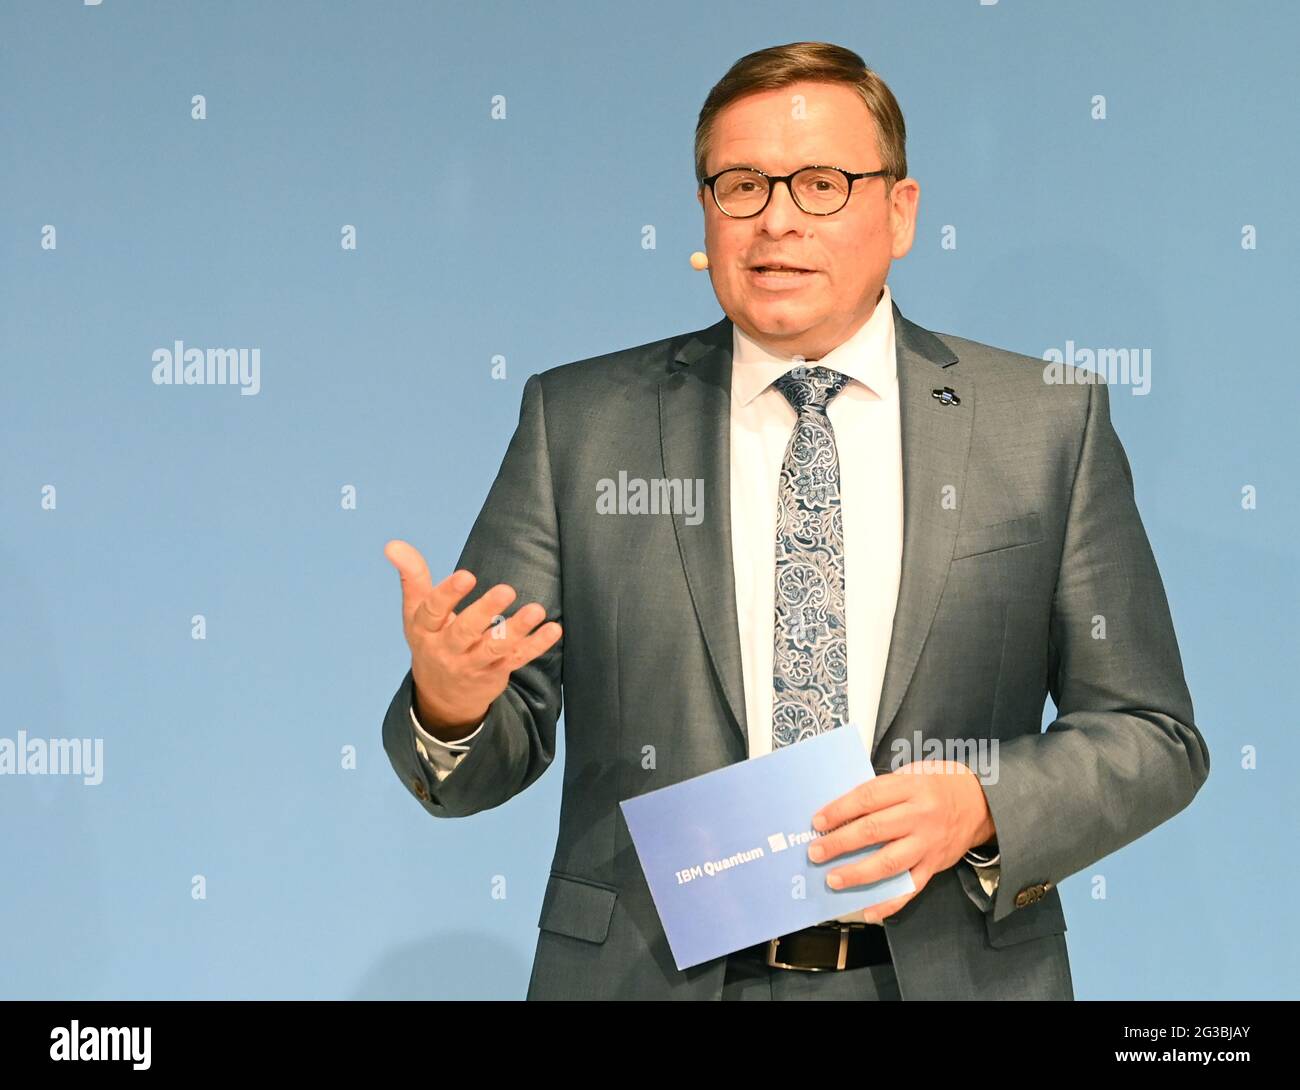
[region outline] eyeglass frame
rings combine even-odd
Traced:
[[[772,175],[756,167],[744,165],[731,166],[700,180],[700,187],[708,187],[718,211],[729,218],[751,218],[761,214],[769,204],[777,182],[784,182],[793,202],[799,210],[809,215],[822,216],[834,215],[846,207],[853,191],[853,183],[858,179],[890,175],[886,169],[864,172],[851,172],[836,166],[821,164],[808,164],[787,175]],[[849,187],[844,203],[838,208],[830,212],[814,212],[804,208],[793,191],[791,183],[794,176],[807,170],[833,170],[845,177]],[[768,190],[764,203],[757,211],[741,216],[726,212],[718,201],[714,182],[725,173],[739,170],[754,172],[768,180]]]

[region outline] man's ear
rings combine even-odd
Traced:
[[[891,250],[893,259],[900,259],[910,251],[914,240],[920,193],[920,188],[915,179],[910,177],[897,181],[889,196],[891,227],[893,237]]]

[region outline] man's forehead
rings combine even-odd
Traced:
[[[812,123],[832,124],[843,122],[857,122],[871,113],[859,92],[846,85],[819,83],[801,83],[779,88],[748,93],[726,105],[717,113],[715,126],[746,127],[756,125],[789,127],[793,125]]]
[[[866,105],[851,88],[812,84],[798,84],[745,97],[722,109],[716,120],[711,140],[714,171],[737,165],[757,166],[770,172],[787,172],[809,164],[843,165],[840,160],[854,159],[856,169],[871,169],[855,162],[864,155],[875,153],[874,124]],[[846,92],[850,99],[831,103],[817,99],[827,92]],[[794,99],[795,94],[806,94],[806,100]]]

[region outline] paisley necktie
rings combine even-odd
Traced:
[[[798,413],[780,473],[776,538],[774,684],[772,727],[774,750],[846,724],[848,717],[848,701],[844,547],[836,445],[826,406],[849,382],[849,376],[822,366],[803,366],[780,377],[774,383]]]

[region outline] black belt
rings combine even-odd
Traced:
[[[768,965],[779,968],[811,971],[842,970],[893,962],[884,927],[876,924],[831,922],[820,924],[745,948],[741,953],[759,957]]]

